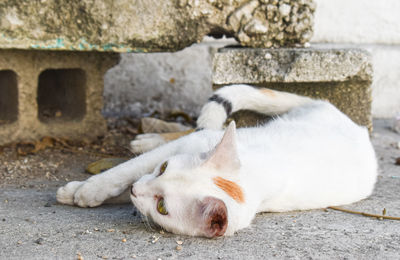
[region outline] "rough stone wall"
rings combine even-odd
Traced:
[[[372,116],[377,117],[393,117],[400,114],[400,24],[399,16],[400,10],[400,1],[396,0],[368,1],[362,0],[314,0],[317,6],[314,21],[314,35],[311,41],[311,47],[319,43],[330,43],[327,47],[337,48],[344,47],[355,47],[365,49],[371,53],[373,69],[372,98]],[[207,51],[209,42],[194,45],[189,48],[185,49],[185,56],[170,53],[169,63],[174,63],[173,59],[180,60],[185,59],[189,63],[196,59],[195,50],[204,49],[204,55],[212,55]],[[163,70],[164,62],[161,54],[152,54],[151,58],[136,60],[136,67],[147,67],[149,63],[155,64],[150,60],[159,57],[157,61],[159,65],[151,67],[154,71]],[[181,89],[182,96],[191,91],[189,84],[194,73],[186,73],[180,79],[185,87]],[[197,97],[189,99],[185,106],[189,112],[194,114],[198,107],[194,111],[190,106],[193,100],[206,100],[208,91],[203,96],[200,92],[196,92]],[[196,61],[197,73],[208,70],[209,62],[204,59],[200,59]],[[118,81],[120,91],[131,87],[131,83],[127,80]],[[142,96],[129,96],[129,100],[140,103],[145,102]],[[165,84],[152,84],[154,91],[160,92],[165,88]],[[128,62],[118,69],[127,73],[132,73]],[[178,97],[164,97],[172,105],[174,101],[185,102]],[[210,80],[204,78],[205,82],[198,83],[205,88]],[[141,92],[140,84],[135,84],[136,92]],[[118,95],[115,93],[107,92],[106,95]],[[164,105],[154,103],[151,107]],[[164,111],[168,111],[171,106],[166,106]],[[133,54],[130,60],[134,60],[135,54]],[[142,72],[148,74],[150,78],[151,72]],[[146,77],[143,73],[140,77]],[[110,87],[106,84],[106,89]]]
[[[229,84],[249,84],[294,93],[324,100],[328,100],[344,113],[348,115],[354,122],[372,129],[371,112],[371,96],[372,68],[370,55],[366,51],[349,48],[284,48],[276,49],[236,48],[223,48],[215,55],[213,63],[213,84],[217,87]]]
[[[37,1],[12,0],[0,1],[0,48],[79,50],[87,50],[129,52],[175,51],[200,41],[206,35],[213,35],[218,37],[224,34],[237,39],[243,45],[256,47],[272,47],[301,45],[309,41],[312,35],[313,14],[315,7],[313,0],[209,0],[205,1],[193,0],[121,0],[117,1],[107,0]]]
[[[185,112],[192,116],[196,116],[199,112],[201,107],[207,99],[212,94],[211,81],[212,53],[225,44],[218,41],[213,41],[200,44],[197,44],[178,52],[170,53],[128,54],[123,54],[120,63],[116,66],[108,71],[105,76],[105,87],[104,94],[105,106],[102,113],[106,116],[129,116],[138,117],[155,112],[165,115],[172,111],[180,110]]]
[[[156,53],[140,54],[136,53],[126,54],[121,54],[121,60],[119,64],[108,71],[105,75],[104,97],[105,105],[103,111],[104,116],[128,116],[139,117],[157,112],[164,116],[173,111],[181,110],[192,116],[197,116],[202,106],[212,94],[212,83],[211,79],[212,71],[212,58],[219,48],[228,45],[237,44],[233,39],[225,39],[215,40],[210,37],[206,37],[203,42],[177,52],[171,53]]]

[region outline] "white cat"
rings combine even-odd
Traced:
[[[366,128],[358,126],[330,103],[283,92],[266,89],[259,89],[245,85],[233,85],[220,88],[204,107],[198,120],[198,126],[205,129],[187,135],[156,148],[105,172],[82,182],[71,182],[57,191],[57,200],[62,203],[84,207],[94,207],[102,204],[105,200],[119,195],[127,188],[131,190],[131,199],[138,210],[170,232],[195,236],[213,237],[232,234],[236,231],[249,226],[256,213],[261,212],[279,212],[319,208],[352,203],[365,198],[371,194],[377,177],[377,161]],[[258,127],[235,129],[235,123],[230,123],[225,132],[221,130],[229,114],[242,109],[248,109],[275,116],[274,120]],[[137,151],[146,150],[166,142],[162,135],[142,135],[132,142],[132,147]]]

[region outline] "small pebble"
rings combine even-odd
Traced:
[[[150,242],[154,244],[155,243],[159,240],[160,237],[153,236],[153,240]]]
[[[37,238],[39,239],[35,240],[35,243],[41,245],[43,244],[44,239],[42,238]]]
[[[179,245],[182,245],[183,243],[183,241],[177,241],[175,242]]]
[[[123,237],[122,242],[126,242],[127,241],[125,237],[124,239]]]
[[[78,251],[77,255],[77,259],[80,260],[84,260],[84,259]]]
[[[114,232],[116,230],[114,229],[107,229],[107,232]]]
[[[57,117],[61,117],[62,116],[62,112],[60,111],[56,111],[55,116]],[[79,21],[79,20],[78,19],[78,21]]]
[[[176,246],[176,250],[180,251],[181,249],[182,251],[182,246],[178,245]]]
[[[17,244],[22,244],[22,241],[18,241]]]
[[[396,158],[395,166],[396,165],[400,165],[400,157]]]

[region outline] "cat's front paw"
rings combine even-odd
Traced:
[[[155,134],[149,133],[151,134],[143,134],[137,135],[135,139],[130,143],[131,149],[133,153],[143,153],[151,150],[161,145],[166,143],[166,140],[159,134]]]
[[[110,183],[104,183],[99,179],[90,179],[81,182],[79,181],[75,181],[71,182],[64,186],[58,189],[56,197],[58,202],[63,204],[72,205],[76,205],[80,207],[95,207],[100,205],[107,199],[113,196],[112,194],[116,193],[117,196],[119,191],[108,191],[106,185]]]
[[[56,198],[59,203],[70,205],[74,205],[74,197],[76,192],[84,183],[85,182],[77,181],[74,181],[70,182],[64,186],[59,188],[57,191]]]
[[[83,183],[76,191],[74,195],[74,205],[81,207],[96,207],[100,205],[107,199],[111,197],[113,192],[108,190],[108,185],[111,183],[104,183],[102,179],[95,179],[92,177]]]

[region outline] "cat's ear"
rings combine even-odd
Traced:
[[[221,200],[214,197],[208,196],[201,201],[199,205],[199,212],[202,223],[204,234],[207,237],[218,237],[224,235],[228,225],[228,218],[227,209],[225,203]]]
[[[227,128],[220,142],[214,149],[211,153],[210,157],[205,161],[204,165],[214,168],[218,170],[227,171],[232,171],[237,170],[240,166],[240,162],[237,151],[236,138],[236,126],[234,121],[232,121]]]

